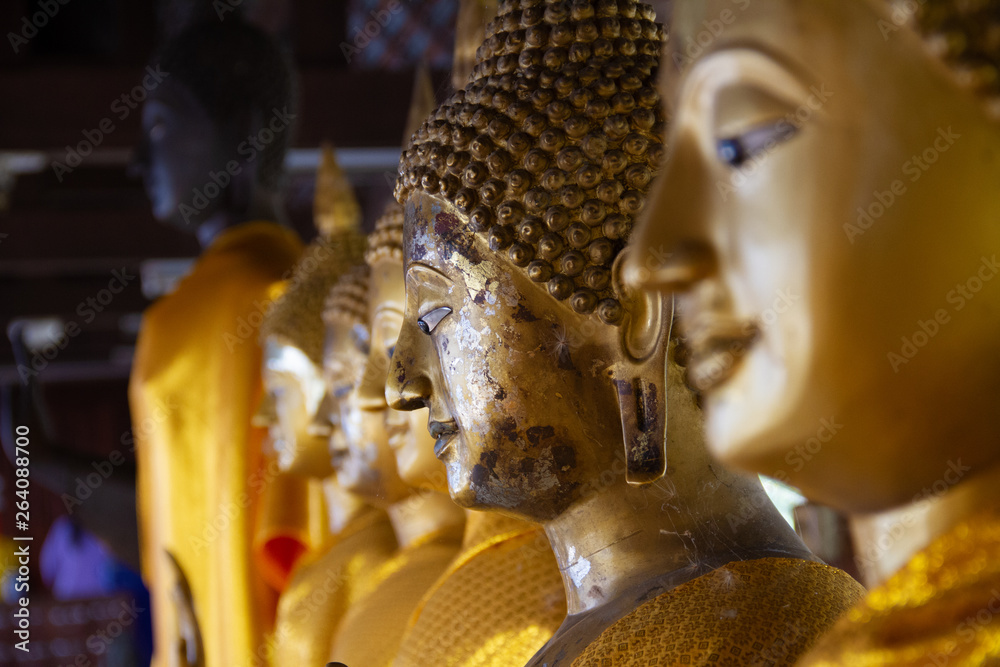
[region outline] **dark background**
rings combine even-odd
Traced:
[[[61,326],[74,321],[81,329],[32,376],[50,418],[48,435],[33,433],[30,531],[14,533],[14,470],[6,457],[0,457],[0,535],[33,535],[32,602],[39,611],[33,620],[33,649],[48,638],[84,637],[108,624],[86,607],[87,622],[75,626],[47,627],[50,613],[38,572],[38,552],[53,520],[67,511],[57,495],[42,490],[42,467],[63,460],[83,467],[121,451],[128,459],[109,483],[130,483],[134,458],[120,440],[130,429],[126,387],[141,313],[151,302],[136,278],[89,322],[77,310],[106,290],[115,270],[138,276],[151,260],[192,260],[200,250],[194,238],[154,222],[140,181],[127,168],[139,133],[139,109],[121,121],[111,104],[139,84],[153,50],[194,15],[218,20],[217,7],[230,5],[286,43],[298,68],[299,114],[286,185],[286,206],[291,223],[305,240],[313,238],[312,205],[318,148],[323,141],[337,146],[370,226],[390,195],[417,64],[428,60],[440,99],[447,95],[457,0],[401,0],[387,25],[349,63],[342,44],[356,45],[354,35],[391,0],[150,0],[2,0],[0,9],[0,404],[6,428],[20,421],[28,390],[10,339],[11,333],[47,320]],[[60,181],[51,166],[108,117],[116,127],[80,165]],[[25,657],[11,651],[8,613],[0,619],[0,666]],[[51,654],[26,664],[61,665]],[[91,656],[93,665],[115,664],[106,657]]]

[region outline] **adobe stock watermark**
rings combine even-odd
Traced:
[[[300,629],[313,615],[324,612],[331,597],[337,595],[341,588],[350,584],[350,569],[345,567],[341,569],[327,569],[322,582],[315,583],[310,587],[309,592],[298,604],[290,614],[277,618],[274,631],[267,634],[247,661],[242,663],[243,667],[266,667],[275,664],[275,655],[279,647],[289,640],[295,641],[300,633]],[[327,663],[328,666],[341,663]]]
[[[884,41],[888,41],[891,35],[910,23],[922,6],[926,4],[927,0],[895,0],[892,4],[892,10],[890,14],[890,20],[879,19],[876,24],[879,29]]]
[[[716,18],[703,21],[703,29],[694,36],[683,52],[674,51],[672,57],[674,64],[679,70],[683,69],[694,62],[705,53],[708,48],[722,35],[727,27],[735,22],[739,12],[745,11],[751,5],[751,0],[730,0],[736,10],[728,8],[722,10]]]
[[[86,641],[86,645],[91,654],[97,656],[103,656],[108,653],[112,645],[130,626],[134,625],[142,613],[147,609],[140,606],[134,600],[129,604],[123,601],[121,603],[121,611],[101,630],[89,636]],[[90,667],[93,663],[83,655],[85,661],[81,663],[79,655],[73,665],[80,667]]]
[[[844,428],[843,424],[838,423],[835,417],[819,419],[819,427],[813,436],[798,444],[786,453],[785,461],[795,473],[800,471],[819,454],[823,447],[833,441]],[[772,507],[770,499],[763,497],[752,497],[749,502],[744,505],[739,513],[731,513],[727,515],[727,520],[732,530],[746,524],[759,510]],[[786,484],[792,484],[787,471],[781,468],[768,476]]]
[[[350,64],[355,56],[368,46],[389,24],[394,16],[402,11],[403,7],[400,0],[390,0],[384,8],[375,9],[370,12],[371,19],[362,26],[355,26],[351,38],[351,43],[342,40],[340,47],[347,63]]]
[[[211,202],[220,195],[231,182],[233,178],[241,174],[246,165],[252,164],[257,157],[287,129],[294,123],[298,114],[291,113],[286,106],[280,110],[274,107],[272,115],[267,124],[255,133],[249,135],[236,147],[237,154],[245,159],[243,163],[235,159],[231,160],[218,172],[209,171],[208,180],[201,188],[197,187],[193,190],[190,204],[185,203],[179,204],[178,211],[186,224],[190,224],[192,217],[208,208]]]
[[[810,87],[810,96],[794,111],[789,113],[780,121],[763,129],[771,135],[764,145],[751,153],[739,167],[731,171],[727,180],[717,181],[716,186],[723,202],[728,200],[729,195],[747,182],[782,143],[796,134],[815,113],[823,108],[834,94],[833,91],[828,90],[825,84]]]
[[[57,179],[61,183],[66,175],[71,173],[82,164],[85,158],[104,142],[105,138],[117,129],[115,120],[124,121],[147,99],[149,95],[170,73],[162,71],[158,64],[156,67],[148,66],[141,83],[114,100],[110,106],[110,115],[100,120],[94,128],[82,131],[83,139],[74,146],[66,145],[64,159],[51,162],[51,167]]]
[[[173,399],[157,399],[156,403],[143,420],[121,435],[119,442],[122,448],[113,450],[104,460],[90,463],[93,471],[84,476],[79,476],[75,479],[76,485],[72,494],[64,493],[59,496],[68,514],[72,516],[76,508],[84,504],[127,460],[123,450],[131,453],[135,451],[137,436],[141,438],[150,436],[177,410],[182,406]]]
[[[917,319],[915,330],[911,335],[901,337],[901,346],[898,351],[890,351],[887,355],[887,359],[894,372],[898,373],[901,367],[907,364],[940,333],[941,328],[952,321],[952,313],[956,313],[965,308],[1000,271],[1000,262],[995,254],[988,258],[983,256],[976,272],[965,281],[957,284],[945,296],[945,300],[952,307],[951,311],[944,307],[936,309],[928,319]]]
[[[251,312],[237,318],[234,329],[223,333],[223,341],[229,352],[233,352],[236,348],[248,340],[255,339],[263,322],[276,301],[272,299],[254,300]],[[334,251],[330,246],[331,240],[321,239],[309,246],[296,265],[286,271],[282,276],[282,280],[291,281],[284,292],[292,291],[299,284],[313,274],[330,260]]]
[[[28,365],[18,363],[17,371],[23,383],[27,384],[30,378],[37,378],[58,356],[69,345],[70,341],[81,334],[83,329],[77,320],[68,320],[62,327],[62,331],[43,347],[34,351]],[[120,270],[113,270],[107,286],[78,304],[75,312],[81,317],[84,324],[90,324],[110,305],[117,295],[122,293],[138,276],[129,273],[127,267]]]
[[[19,32],[9,32],[7,37],[15,54],[19,54],[21,48],[29,43],[60,11],[62,7],[68,4],[72,0],[39,0],[39,10],[30,16],[23,16]]]
[[[961,644],[973,644],[989,626],[993,624],[1000,611],[1000,590],[993,588],[989,591],[990,599],[973,615],[966,616],[956,627],[956,632],[958,639],[947,653],[930,653],[926,656],[929,660],[923,667],[946,667],[954,657],[958,656],[962,651]],[[959,664],[967,664],[967,659],[962,659]]]
[[[234,523],[238,522],[242,514],[246,511],[281,472],[277,461],[270,459],[266,466],[250,474],[247,480],[247,490],[242,491],[235,499],[219,504],[214,516],[203,521],[200,534],[188,534],[188,545],[193,549],[196,556],[208,550],[211,544],[215,542],[220,536],[228,534]]]
[[[699,377],[705,381],[712,381],[726,374],[747,351],[747,345],[757,340],[762,333],[771,328],[799,302],[803,298],[791,288],[784,288],[777,291],[770,305],[764,309],[755,319],[743,325],[741,337],[732,341],[725,351],[719,351],[711,357],[699,371]],[[682,342],[686,342],[687,338],[682,325]]]
[[[923,518],[922,514],[926,503],[939,498],[959,483],[972,468],[962,464],[961,458],[954,461],[949,460],[942,477],[923,489],[912,498],[912,507],[908,510],[890,527],[886,530],[863,551],[855,554],[855,563],[861,572],[870,573],[875,564],[906,535],[907,530]]]
[[[857,208],[858,216],[856,223],[845,223],[842,228],[851,244],[868,230],[902,197],[908,192],[907,181],[912,184],[918,182],[931,168],[961,137],[950,127],[937,129],[937,135],[931,144],[918,155],[914,155],[902,165],[901,171],[906,180],[902,178],[895,179],[885,191],[873,191],[873,201],[866,207]]]

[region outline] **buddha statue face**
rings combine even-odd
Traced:
[[[615,265],[660,155],[658,100],[653,73],[663,36],[648,5],[601,0],[593,3],[500,3],[466,87],[430,115],[403,156],[395,195],[405,208],[404,240],[406,307],[387,385],[395,408],[428,407],[436,455],[445,462],[452,498],[465,507],[494,508],[541,522],[559,516],[584,495],[587,485],[612,465],[624,446],[630,464],[662,462],[663,439],[644,434],[645,451],[638,455],[622,414],[647,399],[645,427],[662,426],[665,334],[661,301],[641,305],[622,292]]]
[[[205,186],[207,174],[217,170],[231,158],[232,146],[228,151],[221,140],[220,131],[203,106],[184,84],[167,78],[151,92],[142,111],[142,139],[138,154],[138,161],[147,195],[151,203],[153,215],[158,221],[183,228],[187,227],[185,219],[179,212],[181,205],[194,206],[192,199],[194,191]],[[214,197],[206,208],[207,218],[220,207],[220,200]]]
[[[975,52],[974,30],[963,40],[946,30],[937,41],[924,42],[920,31],[938,32],[926,22],[945,20],[952,31],[966,23],[996,26],[994,3],[959,10],[959,2],[927,2],[910,12],[873,0],[760,1],[678,0],[659,81],[671,117],[670,152],[647,203],[625,275],[632,284],[677,295],[680,327],[690,349],[689,382],[705,395],[709,446],[724,463],[771,475],[780,473],[814,499],[852,512],[874,511],[911,500],[920,488],[942,478],[957,459],[975,471],[997,463],[1000,451],[992,446],[1000,433],[995,416],[1000,359],[994,354],[1000,284],[990,283],[1000,269],[993,252],[1000,247],[995,190],[1000,174],[1000,129],[985,103],[996,72],[952,66],[964,46]]]
[[[278,465],[283,471],[316,477],[328,477],[332,472],[326,438],[317,434],[313,423],[326,389],[320,370],[312,360],[298,347],[270,338],[265,343],[262,375],[265,397],[257,416],[259,421],[268,426]]]
[[[384,418],[388,444],[395,456],[400,477],[409,485],[418,488],[427,488],[447,493],[444,470],[434,454],[435,441],[428,432],[429,415],[427,409],[405,412],[389,409],[385,399],[385,382],[390,359],[395,348],[402,324],[405,301],[402,260],[385,257],[373,262],[370,288],[372,332],[368,358],[362,384],[359,390],[367,406],[375,406]]]
[[[626,355],[621,329],[604,324],[592,316],[574,313],[537,288],[528,277],[489,260],[489,247],[461,231],[460,215],[451,204],[421,192],[410,196],[406,205],[407,237],[406,306],[388,380],[388,394],[397,408],[429,407],[429,430],[436,440],[433,451],[446,467],[450,493],[459,506],[498,510],[540,522],[556,517],[587,493],[590,482],[612,468],[622,449],[623,425],[612,366]],[[649,330],[659,330],[664,322],[653,317]]]
[[[389,445],[395,456],[400,477],[411,487],[429,489],[442,493],[449,493],[444,468],[434,455],[434,440],[428,432],[429,415],[426,409],[404,412],[390,409],[386,403],[385,388],[389,365],[402,326],[405,304],[405,289],[401,241],[403,214],[398,205],[393,203],[376,224],[376,230],[369,238],[370,245],[366,258],[370,268],[369,311],[371,334],[368,357],[358,391],[365,408],[383,415]]]
[[[279,193],[285,153],[291,136],[291,120],[295,118],[292,70],[286,54],[270,36],[237,17],[223,22],[213,20],[196,23],[166,43],[153,64],[162,78],[150,92],[142,112],[142,134],[135,159],[157,220],[191,233],[197,232],[203,223],[222,214],[244,220],[263,215]],[[248,144],[248,137],[255,137],[266,129],[272,140]],[[224,174],[227,178],[212,178],[211,174]]]
[[[327,388],[330,417],[333,427],[329,442],[330,453],[338,484],[346,491],[355,494],[373,505],[384,507],[406,498],[411,492],[399,476],[393,451],[389,446],[384,414],[364,409],[358,390],[368,357],[370,334],[361,319],[349,316],[342,312],[342,306],[328,306],[326,317],[327,331],[324,353],[324,378]],[[367,291],[367,279],[363,291]]]

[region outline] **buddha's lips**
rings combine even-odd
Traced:
[[[428,429],[430,434],[435,440],[434,452],[436,457],[440,459],[447,447],[458,433],[457,423],[453,420],[448,422],[430,421],[428,425]]]
[[[742,321],[715,313],[702,313],[689,320],[689,324],[683,327],[685,344],[690,352],[690,358],[687,364],[687,373],[688,381],[692,388],[700,392],[706,392],[718,386],[730,378],[737,368],[740,361],[755,343],[759,334],[759,329],[752,323]]]

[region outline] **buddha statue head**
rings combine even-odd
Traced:
[[[402,158],[395,196],[405,206],[405,311],[390,368],[387,393],[396,409],[428,408],[435,453],[446,465],[451,496],[463,507],[498,510],[537,521],[553,520],[587,493],[588,485],[624,453],[631,481],[655,480],[664,473],[665,383],[670,307],[659,295],[646,296],[623,289],[618,261],[661,154],[659,99],[654,85],[657,58],[663,35],[648,6],[635,2],[505,2],[490,26],[467,85],[426,119]]]
[[[677,0],[660,80],[665,105],[671,112],[670,153],[656,182],[630,253],[629,283],[657,292],[678,294],[679,323],[690,350],[689,381],[704,395],[709,446],[724,463],[772,475],[780,473],[814,499],[853,513],[873,512],[911,501],[927,486],[958,483],[1000,463],[996,411],[1000,358],[994,353],[1000,322],[1000,287],[995,252],[1000,245],[996,185],[1000,180],[1000,1],[766,0]]]
[[[364,409],[382,415],[387,435],[387,444],[394,453],[400,478],[411,487],[428,489],[444,493],[448,492],[444,468],[434,455],[434,440],[427,431],[428,413],[426,409],[404,412],[390,409],[385,399],[385,389],[390,359],[401,329],[405,304],[405,287],[403,273],[403,209],[395,202],[391,202],[377,221],[375,229],[370,236],[365,258],[369,271],[368,311],[366,315],[371,324],[367,358],[358,387],[359,399]]]
[[[233,15],[225,21],[212,20],[192,26],[168,42],[153,62],[163,80],[152,89],[142,111],[142,135],[135,159],[157,220],[196,234],[209,221],[207,228],[255,219],[276,219],[285,151],[289,143],[295,117],[293,76],[289,61],[275,40]]]
[[[316,201],[316,220],[320,235],[305,251],[279,297],[273,303],[260,327],[260,340],[263,351],[263,370],[264,399],[256,417],[257,424],[268,427],[279,466],[284,471],[320,478],[328,477],[332,472],[328,450],[329,428],[323,429],[325,408],[320,406],[327,391],[322,372],[325,335],[323,310],[326,298],[336,281],[362,258],[366,240],[359,231],[360,209],[346,178],[338,166],[331,150],[327,148],[317,176]]]
[[[368,322],[370,270],[367,264],[359,264],[343,275],[330,291],[323,310],[326,333],[323,360],[323,370],[329,401],[330,418],[334,425],[329,440],[329,451],[338,484],[346,491],[353,493],[377,507],[386,508],[408,497],[412,491],[400,477],[386,427],[386,419],[382,412],[364,409],[359,390],[368,363],[371,334]]]

